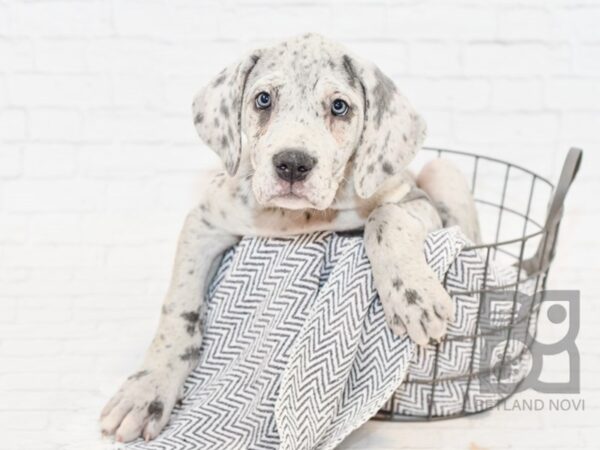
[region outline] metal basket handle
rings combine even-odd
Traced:
[[[544,234],[536,252],[535,256],[523,263],[523,268],[530,274],[536,271],[541,272],[545,271],[554,257],[557,236],[564,209],[564,202],[569,189],[579,170],[581,163],[583,151],[579,148],[571,147],[565,159],[560,176],[549,207],[544,228]]]
[[[571,147],[565,159],[559,180],[557,184],[549,210],[546,223],[547,228],[561,219],[563,211],[564,201],[569,189],[579,170],[582,158],[583,151],[579,148]]]

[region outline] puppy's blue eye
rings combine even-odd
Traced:
[[[256,98],[256,107],[259,109],[265,109],[270,107],[271,105],[271,97],[269,93],[263,91],[258,94]]]
[[[331,111],[333,115],[338,116],[342,116],[346,115],[349,109],[348,105],[344,100],[340,99],[335,99],[332,103],[331,107]]]

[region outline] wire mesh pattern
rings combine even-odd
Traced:
[[[455,418],[480,412],[493,408],[519,390],[519,383],[509,392],[495,398],[483,407],[473,407],[470,391],[474,382],[494,376],[501,377],[501,372],[513,364],[522,364],[535,339],[538,318],[551,260],[554,250],[560,217],[550,227],[548,216],[554,190],[553,184],[545,178],[528,169],[496,158],[459,151],[436,148],[426,148],[419,155],[424,163],[434,157],[451,159],[464,171],[470,169],[470,184],[480,217],[483,243],[463,248],[463,252],[476,251],[484,265],[482,282],[475,289],[452,291],[444,279],[444,285],[455,300],[461,296],[470,296],[476,298],[476,318],[473,332],[465,335],[449,335],[442,343],[429,345],[419,351],[428,352],[433,364],[427,378],[409,375],[403,386],[413,386],[423,392],[427,403],[425,414],[417,414],[399,408],[397,395],[391,398],[374,419],[402,421],[416,421]],[[481,330],[482,315],[491,296],[499,292],[514,292],[507,321],[492,332],[502,334],[506,342],[501,352],[500,363],[490,367],[482,367],[476,363],[477,353],[488,330]],[[452,345],[453,341],[467,348],[467,373],[450,373],[440,368],[439,362],[445,346]],[[462,398],[458,398],[455,410],[449,413],[440,414],[436,404],[440,389],[448,384],[459,383],[463,387]],[[489,282],[491,264],[513,267],[515,276],[509,281],[498,284]],[[526,287],[530,293],[534,294],[525,314],[516,314],[518,292]],[[528,330],[523,348],[519,352],[509,347],[512,335],[518,327]]]

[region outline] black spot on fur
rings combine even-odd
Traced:
[[[225,101],[226,100],[222,100],[220,107],[220,111],[223,116],[227,118],[228,116],[229,118],[229,109],[226,104]]]
[[[376,231],[376,236],[378,244],[382,244],[381,243],[383,239],[383,225],[381,224],[379,224]]]
[[[143,377],[149,374],[149,371],[147,370],[143,370],[135,373],[128,377],[128,380],[138,380]]]
[[[413,289],[406,289],[405,293],[405,297],[407,304],[412,305],[423,302],[422,301],[422,299],[420,295]]]
[[[383,146],[384,149],[387,149],[389,142],[391,134],[391,130],[390,132],[389,130],[384,141]]]
[[[200,124],[202,123],[204,119],[204,115],[201,113],[199,113],[195,115],[194,120],[194,124]]]
[[[404,325],[404,324],[402,320],[398,314],[394,313],[392,319],[392,324],[397,326],[398,325]]]
[[[202,218],[201,221],[207,228],[212,229],[214,228],[214,225],[204,218]]]
[[[392,80],[385,75],[377,68],[376,68],[374,73],[377,83],[373,89],[372,94],[376,109],[374,118],[376,123],[376,128],[380,127],[383,114],[388,111],[396,90],[395,86]]]
[[[195,311],[188,311],[190,312],[185,312],[180,315],[186,322],[186,330],[192,337],[196,332],[196,330],[200,317],[199,313]]]
[[[226,78],[226,70],[224,69],[213,82],[213,86],[216,87],[223,83],[223,82]]]
[[[443,320],[443,318],[441,314],[439,312],[435,306],[433,307],[433,311],[435,315],[438,319]]]
[[[356,75],[351,59],[348,55],[343,55],[342,59],[342,63],[343,67],[346,72],[348,81],[351,86],[354,87],[356,79]]]
[[[185,312],[181,314],[181,318],[182,317],[187,321],[194,323],[196,323],[199,319],[199,313],[195,311],[188,311],[190,312]]]
[[[403,285],[403,281],[398,277],[397,277],[393,280],[392,284],[394,288],[398,291],[400,290]]]
[[[420,325],[424,333],[427,335],[427,328],[423,321],[421,319],[420,321]]]
[[[385,171],[383,172],[389,175],[393,174],[393,168],[392,164],[388,161],[385,161],[382,166],[382,170]]]
[[[162,416],[164,410],[164,406],[162,401],[156,399],[150,403],[148,407],[148,413],[150,416],[150,420],[159,420]]]
[[[304,214],[306,221],[309,221],[311,218],[311,213],[307,211]]]
[[[196,346],[190,346],[185,349],[185,352],[179,355],[179,358],[183,361],[198,360],[200,356],[200,347]]]

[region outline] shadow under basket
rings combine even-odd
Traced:
[[[451,160],[463,171],[470,169],[471,190],[475,199],[481,224],[482,242],[490,242],[462,248],[461,255],[479,259],[478,283],[466,282],[467,288],[458,289],[451,283],[452,265],[444,280],[444,285],[451,295],[456,308],[468,312],[461,319],[470,322],[468,327],[458,328],[449,327],[447,337],[440,343],[418,348],[405,381],[373,419],[399,421],[422,421],[461,417],[485,411],[497,406],[523,387],[531,364],[531,350],[535,340],[541,304],[544,300],[547,277],[554,255],[565,197],[581,163],[582,151],[573,147],[569,151],[556,187],[547,179],[526,168],[498,159],[471,153],[427,147],[419,155],[422,163],[437,157]]]

